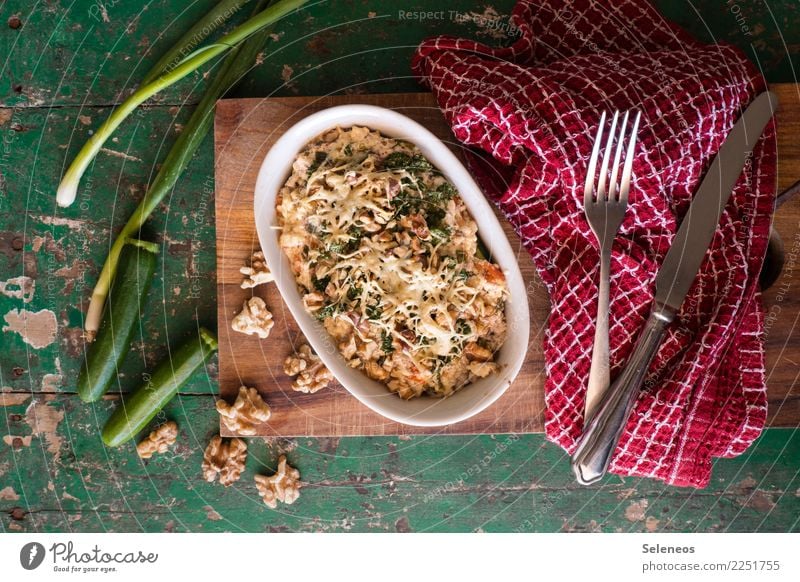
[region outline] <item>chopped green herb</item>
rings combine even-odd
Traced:
[[[426,208],[426,222],[430,228],[440,227],[446,215],[446,211],[442,208],[437,206],[431,206]]]
[[[309,178],[327,159],[328,155],[323,152],[316,152],[314,162],[309,166],[308,173]]]
[[[406,168],[411,165],[412,158],[410,155],[402,152],[393,152],[384,159],[383,164],[386,169],[399,169]]]
[[[470,334],[472,330],[470,326],[466,321],[462,319],[458,319],[456,323],[456,332],[461,335],[466,335]]]
[[[428,201],[433,204],[442,205],[454,197],[457,193],[456,189],[449,183],[446,182],[441,185],[435,190],[428,190],[425,195]]]
[[[403,191],[402,191],[394,197],[391,201],[392,206],[396,209],[396,216],[405,216],[416,212],[421,208],[423,201],[420,197],[409,194]]]
[[[457,277],[460,279],[465,280],[469,279],[472,275],[472,273],[465,269],[461,269],[458,274]]]
[[[326,318],[331,317],[336,314],[339,310],[339,306],[336,304],[329,304],[320,309],[316,314],[316,318],[321,321],[325,320]]]
[[[447,241],[450,236],[450,230],[445,227],[437,227],[429,229],[431,236],[436,243],[443,242]]]
[[[436,192],[442,200],[449,200],[457,195],[457,191],[453,185],[448,182],[446,182],[437,188]]]
[[[385,330],[383,330],[381,336],[381,349],[384,353],[388,354],[394,352],[393,341],[391,335]]]
[[[348,232],[351,238],[346,244],[345,242],[344,253],[349,254],[355,252],[359,248],[362,237],[363,239],[364,231],[360,228],[355,226],[351,226]]]
[[[327,248],[325,252],[329,254],[335,254],[337,255],[345,253],[347,245],[347,243],[339,242],[331,243]]]
[[[324,292],[330,282],[330,275],[318,279],[315,275],[312,275],[312,283],[314,287],[317,291]]]
[[[352,301],[357,299],[361,296],[363,291],[362,287],[350,287],[347,292],[347,298]]]
[[[351,238],[346,241],[341,241],[330,243],[321,255],[329,257],[329,256],[334,255],[350,254],[358,250],[364,231],[357,227],[353,226],[347,231]]]
[[[369,319],[374,320],[379,319],[382,314],[382,309],[380,304],[375,304],[366,306],[366,314]]]
[[[390,170],[395,169],[404,169],[410,171],[427,171],[433,169],[432,164],[423,156],[419,154],[411,155],[401,152],[393,152],[386,157],[383,161],[383,167]]]
[[[351,156],[352,154],[352,148],[351,144],[347,144],[344,148],[344,150],[343,151],[346,156]]]

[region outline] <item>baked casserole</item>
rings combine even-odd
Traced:
[[[331,129],[308,143],[294,160],[291,174],[276,197],[280,247],[288,258],[306,309],[324,325],[345,361],[407,400],[422,395],[447,396],[477,379],[498,372],[494,356],[504,342],[507,330],[505,308],[509,290],[502,270],[482,250],[475,223],[453,185],[410,142],[392,138],[363,126]]]

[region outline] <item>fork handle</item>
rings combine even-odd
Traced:
[[[585,402],[585,418],[589,419],[593,414],[598,402],[607,389],[610,383],[609,350],[609,308],[611,252],[607,245],[603,245],[600,258],[600,269],[598,289],[598,298],[596,324],[590,371]]]
[[[654,309],[650,316],[633,353],[625,369],[605,393],[596,412],[586,427],[577,448],[572,457],[572,468],[578,482],[583,485],[590,485],[600,480],[604,475],[631,411],[652,360],[656,353],[664,335],[667,326],[673,318],[673,314],[663,309]]]

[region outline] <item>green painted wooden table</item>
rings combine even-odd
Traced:
[[[200,469],[203,447],[217,430],[215,362],[195,378],[164,412],[183,428],[174,450],[144,463],[130,445],[114,451],[104,448],[97,433],[116,402],[83,405],[74,394],[74,381],[82,353],[81,326],[87,298],[113,236],[138,202],[148,181],[204,88],[206,78],[200,72],[163,94],[125,124],[94,164],[72,208],[56,209],[54,191],[66,160],[130,90],[163,50],[213,4],[214,0],[0,0],[0,314],[24,310],[42,313],[18,334],[14,322],[0,337],[0,531],[787,531],[800,529],[800,435],[793,429],[769,429],[741,458],[717,461],[711,486],[702,491],[670,488],[648,480],[612,477],[599,487],[584,489],[575,486],[564,453],[539,435],[509,436],[252,440],[247,470],[239,483],[229,489],[202,481]],[[416,43],[432,34],[446,32],[503,42],[491,20],[505,21],[513,3],[507,0],[486,4],[462,0],[448,2],[443,18],[421,21],[402,18],[400,11],[437,10],[420,2],[339,0],[319,3],[277,27],[265,50],[265,62],[235,91],[234,96],[307,95],[335,92],[397,92],[420,90],[409,74],[408,59]],[[215,321],[213,147],[209,137],[188,172],[148,225],[148,235],[163,244],[163,260],[139,334],[120,378],[127,391],[178,342]],[[660,1],[663,12],[704,39],[726,39],[747,49],[773,82],[791,82],[800,60],[800,10],[795,2]],[[308,483],[298,503],[272,511],[262,504],[251,481],[254,473],[269,471],[284,451]]]

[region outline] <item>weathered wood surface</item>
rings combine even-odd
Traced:
[[[256,387],[275,412],[269,422],[261,427],[262,436],[331,436],[401,434],[523,433],[543,431],[545,369],[541,348],[549,307],[548,297],[523,246],[505,219],[497,214],[518,256],[528,293],[531,321],[530,344],[526,360],[516,381],[496,403],[473,418],[443,428],[413,427],[389,421],[365,407],[338,384],[315,394],[299,394],[291,390],[291,379],[282,373],[282,361],[304,339],[275,285],[262,285],[253,290],[240,288],[242,277],[238,268],[247,264],[254,249],[259,249],[253,215],[253,192],[262,159],[273,143],[295,122],[323,108],[350,103],[374,104],[397,110],[418,121],[459,152],[458,146],[430,93],[225,100],[218,104],[215,127],[216,177],[218,331],[220,339],[220,395],[233,402],[241,384]],[[765,310],[770,313],[768,361],[770,368],[769,396],[770,426],[800,426],[800,401],[792,394],[795,371],[790,366],[776,365],[780,359],[800,362],[800,336],[794,333],[793,320],[800,315],[800,304],[788,305],[780,290],[786,285],[785,277],[765,296]],[[779,115],[780,176],[800,176],[800,152],[795,145],[794,128],[800,125],[800,106],[795,85],[774,85],[783,105]],[[232,331],[230,323],[246,299],[254,294],[264,298],[276,321],[269,338],[263,340]],[[789,237],[800,220],[800,207],[797,203],[784,205],[776,214],[775,227],[783,237]],[[791,277],[794,266],[789,264],[786,277]]]
[[[111,239],[140,199],[148,182],[202,92],[205,80],[201,72],[176,86],[124,124],[84,180],[77,204],[67,210],[55,208],[54,191],[64,164],[162,52],[217,0],[150,0],[146,2],[4,0],[0,8],[0,281],[27,275],[37,284],[30,302],[0,293],[0,328],[10,310],[52,311],[57,323],[54,343],[36,349],[12,331],[0,332],[0,514],[0,531],[494,531],[800,531],[799,435],[794,430],[770,429],[741,458],[717,461],[711,485],[705,492],[670,488],[649,481],[611,477],[598,488],[576,488],[563,453],[540,435],[523,435],[508,447],[501,436],[306,438],[273,441],[251,440],[248,467],[240,483],[229,489],[203,482],[199,467],[203,446],[216,430],[216,361],[195,377],[164,413],[182,426],[176,450],[143,465],[129,444],[117,450],[104,449],[97,434],[116,402],[84,406],[74,394],[74,379],[83,353],[79,335],[86,301]],[[488,5],[468,0],[453,0],[447,5],[470,18],[420,21],[399,20],[398,10],[422,9],[423,4],[390,0],[315,3],[310,12],[284,20],[266,46],[264,62],[233,95],[249,97],[417,91],[419,87],[409,73],[408,59],[417,43],[435,33],[451,33],[497,43],[492,30],[475,22],[472,14],[491,14],[492,7],[505,22],[514,0],[499,0]],[[121,390],[131,390],[173,346],[216,318],[215,290],[213,142],[209,138],[174,191],[150,221],[143,235],[162,244],[162,259],[138,338],[124,365]],[[716,0],[685,2],[658,0],[664,13],[701,36],[734,42],[756,57],[772,83],[793,81],[792,67],[800,70],[800,16],[795,2],[736,2],[753,34],[742,33],[737,16]],[[273,512],[258,501],[251,477],[274,467],[278,453],[285,451],[309,484],[296,504]],[[800,289],[795,265],[766,297],[782,308],[773,314],[781,325],[793,325]],[[770,362],[770,371],[792,387],[800,362],[782,357]],[[779,224],[788,250],[800,249],[800,224]],[[784,402],[772,408],[798,406],[795,387]],[[783,344],[772,326],[768,338],[773,350]],[[783,124],[782,136],[798,135],[799,126]],[[800,175],[780,173],[781,186],[787,186]],[[107,21],[98,11],[98,3],[107,7]]]
[[[441,427],[416,427],[393,422],[375,413],[359,402],[337,383],[314,394],[300,394],[291,389],[292,379],[282,372],[283,361],[304,339],[275,285],[261,285],[252,290],[240,288],[242,277],[238,269],[248,263],[254,248],[259,249],[253,214],[253,191],[263,157],[275,141],[297,121],[321,109],[348,103],[374,104],[397,110],[421,123],[459,153],[458,145],[430,93],[398,94],[227,100],[219,102],[215,121],[217,248],[217,286],[220,381],[220,396],[232,402],[242,384],[257,388],[273,411],[270,421],[259,428],[262,436],[349,436],[411,434],[466,434],[542,432],[544,403],[543,385],[545,376],[542,352],[542,336],[549,307],[547,296],[530,257],[508,223],[498,214],[518,258],[528,294],[530,310],[530,348],[517,379],[502,397],[486,410],[462,422]],[[264,340],[232,331],[231,320],[242,308],[243,302],[254,294],[263,298],[272,312],[275,323],[269,337]],[[222,434],[230,434],[222,424]]]
[[[648,480],[611,477],[601,487],[581,488],[573,481],[565,454],[538,435],[451,437],[418,436],[327,439],[248,439],[248,466],[240,481],[228,488],[201,480],[202,449],[216,430],[216,415],[211,397],[183,396],[172,402],[164,413],[183,428],[173,450],[143,463],[130,445],[111,451],[103,447],[94,429],[116,403],[105,400],[90,408],[71,395],[27,396],[23,401],[0,408],[0,433],[28,436],[37,417],[41,435],[7,449],[0,460],[0,531],[469,531],[787,531],[798,528],[798,494],[797,459],[800,454],[800,434],[783,428],[769,431],[742,458],[716,462],[712,484],[704,491],[673,488]],[[254,474],[274,471],[278,455],[283,454],[300,469],[305,486],[297,503],[272,511],[260,501],[253,480]]]
[[[0,1],[0,107],[92,106],[113,104],[130,94],[141,77],[185,31],[218,0],[151,0],[139,2],[118,0],[76,0],[71,2],[19,0]],[[487,4],[470,0],[450,0],[437,6],[393,0],[345,1],[332,6],[326,2],[310,2],[310,7],[276,25],[257,76],[253,74],[236,92],[237,96],[316,95],[337,92],[364,93],[416,91],[420,89],[407,64],[414,49],[423,39],[438,34],[453,34],[499,45],[514,40],[496,25],[506,24],[515,0],[498,0]],[[737,45],[758,62],[771,82],[793,82],[800,67],[798,9],[794,0],[776,0],[768,4],[749,0],[720,4],[719,0],[655,0],[664,15],[707,42],[721,41]],[[156,98],[159,102],[173,104],[196,103],[208,81],[200,71]],[[411,10],[443,11],[438,17],[421,20],[400,15]],[[250,10],[245,6],[226,28],[244,19]]]

